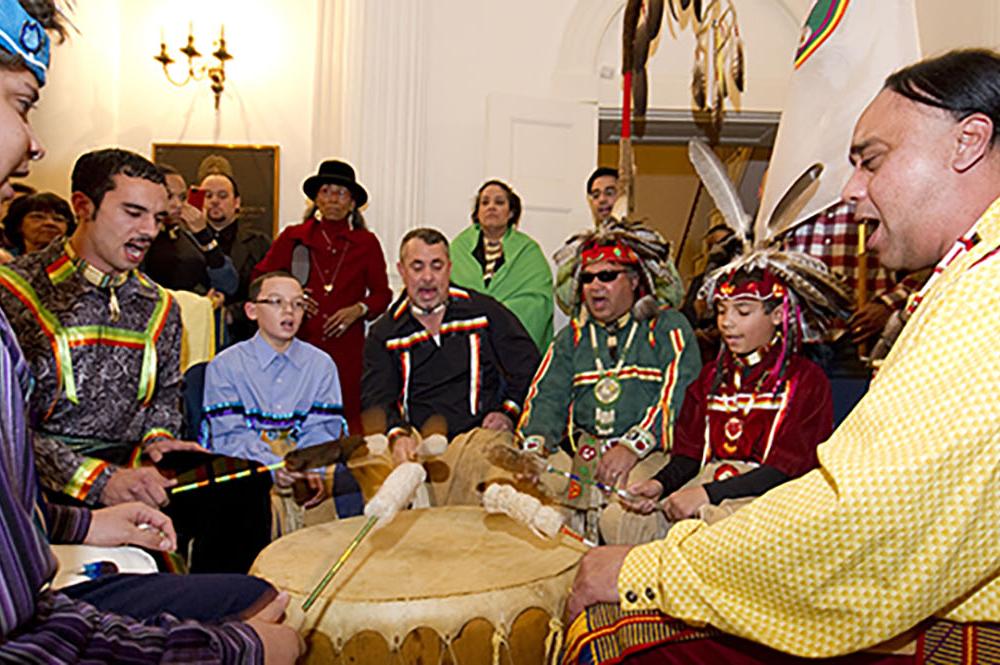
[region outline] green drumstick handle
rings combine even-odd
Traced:
[[[375,525],[378,520],[378,516],[372,516],[366,522],[352,541],[338,559],[327,572],[323,578],[306,599],[302,607],[303,611],[308,611],[315,602],[319,595],[325,589],[336,574],[340,570],[357,547]]]

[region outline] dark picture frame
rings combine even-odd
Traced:
[[[242,145],[220,144],[170,143],[152,143],[152,160],[158,164],[167,164],[173,167],[182,175],[189,186],[199,184],[198,172],[203,160],[210,155],[217,155],[225,158],[232,167],[232,174],[239,187],[241,202],[239,214],[239,223],[257,229],[272,238],[277,235],[279,220],[279,145]]]

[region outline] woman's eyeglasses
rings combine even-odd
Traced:
[[[611,283],[615,281],[619,275],[626,271],[623,270],[605,270],[591,273],[587,272],[581,272],[579,279],[581,284],[588,284],[592,282],[596,279],[603,283]]]

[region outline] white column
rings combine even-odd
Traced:
[[[407,229],[426,223],[422,218],[422,195],[424,171],[424,136],[426,132],[426,78],[423,71],[426,19],[425,0],[320,0],[318,6],[317,72],[314,97],[313,155],[315,163],[337,156],[355,166],[359,180],[369,192],[370,200],[363,212],[369,226],[380,238],[390,267],[395,263],[398,242]]]

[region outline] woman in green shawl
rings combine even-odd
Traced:
[[[477,194],[471,217],[473,224],[458,235],[451,244],[452,280],[458,286],[475,290],[493,297],[513,312],[524,326],[541,352],[545,352],[551,340],[553,331],[553,286],[551,269],[537,242],[517,229],[521,208],[521,200],[507,183],[497,180],[489,180],[481,186]]]

